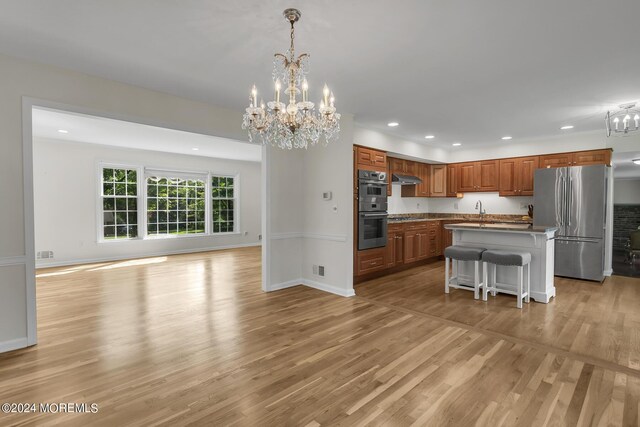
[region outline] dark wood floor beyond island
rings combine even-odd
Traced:
[[[444,296],[442,261],[360,284],[353,299],[340,297],[301,286],[267,294],[260,291],[260,249],[245,249],[145,259],[38,271],[39,346],[0,355],[0,402],[97,402],[98,414],[0,414],[0,425],[207,425],[275,426],[362,425],[508,425],[638,425],[640,392],[640,279],[611,277],[603,285],[558,278],[556,298],[548,305],[532,303],[517,311],[514,298],[502,295],[486,303],[474,301],[470,292],[456,291]]]

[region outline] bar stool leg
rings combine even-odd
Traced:
[[[527,304],[528,303],[530,302],[530,291],[531,293],[530,286],[531,272],[530,274],[531,263],[527,264],[527,282],[526,289],[527,295],[525,300]]]
[[[496,297],[497,293],[496,289],[495,289],[497,281],[497,266],[496,264],[492,264],[493,276],[493,283],[491,291],[493,297]]]
[[[448,294],[449,294],[449,289],[450,273],[449,275],[450,260],[447,256],[445,259],[445,293]]]
[[[483,262],[483,300],[487,302],[488,292],[488,285],[489,287],[488,278],[488,264],[485,262]]]
[[[477,261],[474,261],[474,299],[479,299],[479,291],[480,281],[479,274],[480,276],[479,267],[479,261],[475,260]]]
[[[523,290],[523,268],[522,266],[518,266],[518,279],[517,304],[517,308],[522,308]]]
[[[458,273],[459,274],[458,268],[459,262],[459,261],[455,259],[454,258],[452,262],[453,264],[453,272],[456,285],[460,285]]]

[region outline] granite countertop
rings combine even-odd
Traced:
[[[495,224],[467,223],[461,224],[452,224],[444,225],[446,229],[471,230],[502,231],[521,232],[530,233],[548,233],[557,231],[557,227],[547,226],[534,226],[530,224],[497,223]]]
[[[396,215],[389,215],[388,222],[393,224],[400,223],[405,223],[429,221],[475,222],[479,222],[479,215],[467,214],[394,214]],[[488,223],[493,222],[517,224],[523,224],[527,225],[532,223],[532,219],[523,219],[523,217],[519,215],[485,215],[483,222]]]

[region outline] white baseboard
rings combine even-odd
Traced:
[[[604,270],[603,275],[606,277],[608,277],[612,275],[613,274],[613,270],[611,269],[606,269],[608,270]]]
[[[24,348],[28,346],[28,341],[27,337],[23,337],[25,338],[21,338],[0,342],[0,353],[2,353],[19,349]]]
[[[349,290],[344,289],[331,285],[303,278],[301,278],[267,286],[267,292],[275,291],[301,285],[344,297],[351,297],[356,295],[353,289]]]
[[[261,242],[255,242],[253,243],[249,243],[202,248],[189,249],[142,253],[134,255],[127,255],[111,257],[105,257],[86,259],[79,259],[62,261],[46,262],[36,262],[36,269],[64,266],[67,266],[105,262],[118,261],[141,258],[184,254],[222,250],[248,247],[261,246]]]
[[[303,283],[301,279],[293,279],[295,280],[290,280],[285,282],[269,285],[267,287],[266,291],[269,292],[275,291],[292,287],[303,285]]]
[[[302,283],[306,286],[334,294],[345,297],[350,297],[355,296],[355,292],[352,288],[348,290],[324,283],[319,282],[304,278],[306,279],[301,279]]]

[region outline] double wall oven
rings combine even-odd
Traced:
[[[382,172],[363,170],[358,170],[358,177],[358,249],[360,250],[386,246],[387,240],[387,174]]]

